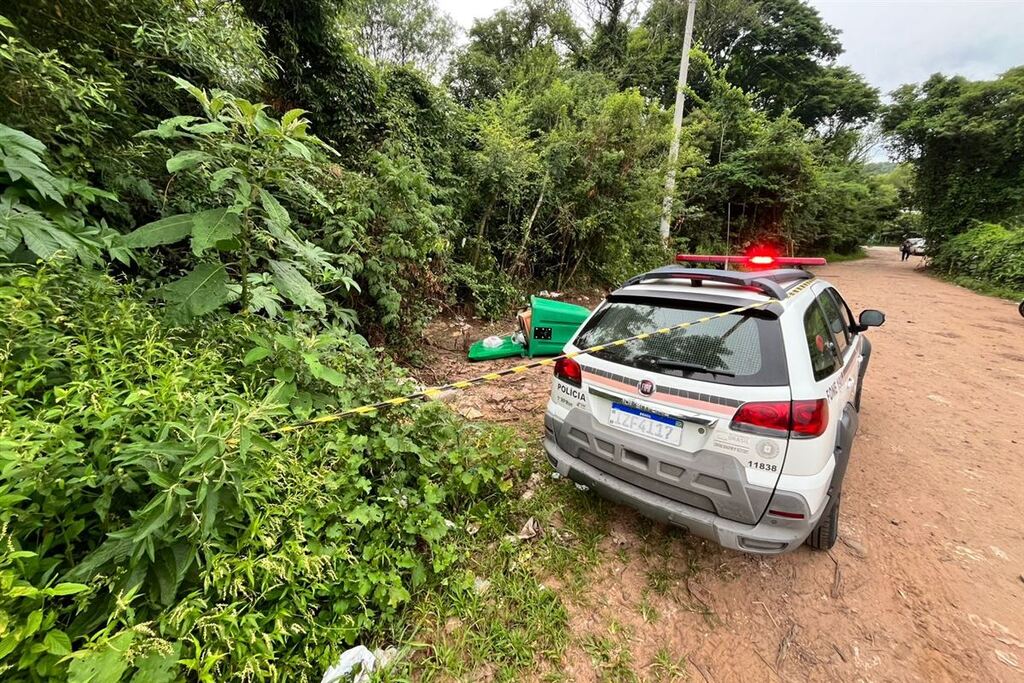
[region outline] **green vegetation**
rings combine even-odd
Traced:
[[[398,363],[420,363],[424,327],[442,306],[468,306],[480,317],[501,318],[531,289],[613,284],[669,256],[657,233],[684,4],[655,0],[637,17],[622,2],[594,3],[585,27],[564,0],[519,0],[474,25],[457,50],[454,23],[429,0],[103,0],[57,4],[25,0],[0,15],[0,656],[0,677],[14,681],[315,680],[349,643],[400,644],[396,678],[490,675],[509,681],[540,666],[556,676],[569,639],[564,599],[582,599],[605,527],[605,506],[533,472],[542,459],[510,433],[467,422],[442,405],[410,407],[284,432],[279,428],[401,393],[414,385]],[[1020,289],[1020,217],[1021,71],[981,84],[939,77],[900,92],[883,120],[909,163],[879,167],[861,163],[870,126],[882,110],[877,91],[835,60],[842,50],[835,31],[801,0],[701,2],[683,129],[671,248],[740,251],[753,242],[852,259],[869,236],[884,242],[922,227],[942,271]],[[609,679],[632,675],[628,651],[599,637],[578,644]],[[658,593],[698,565],[696,549],[650,564],[650,591]],[[685,676],[685,662],[663,654],[653,666],[666,677]],[[543,532],[526,542],[514,537],[530,517]],[[543,583],[558,576],[558,596]]]
[[[995,224],[980,224],[942,243],[930,253],[932,266],[939,272],[952,278],[959,283],[990,294],[1015,299],[1024,299],[1024,228],[1010,228]]]
[[[337,407],[403,392],[402,374],[376,356],[359,337],[339,328],[321,329],[234,316],[194,329],[168,327],[134,290],[82,269],[6,267],[0,273],[2,415],[0,432],[3,551],[0,567],[4,678],[47,677],[84,681],[95,667],[107,681],[159,654],[170,681],[178,657],[202,681],[246,676],[283,681],[324,670],[344,645],[395,616],[415,592],[435,584],[467,558],[465,548],[452,540],[450,528],[464,528],[480,502],[510,487],[508,454],[518,447],[512,436],[463,424],[442,406],[392,411],[386,420],[339,421],[310,432],[278,433],[276,428]]]
[[[1024,266],[1024,243],[1021,238],[1024,213],[1024,135],[1019,124],[1024,116],[1024,67],[1015,67],[992,81],[970,81],[962,77],[934,76],[920,86],[906,85],[894,93],[894,102],[881,121],[885,129],[893,138],[897,151],[914,169],[911,200],[920,213],[919,232],[927,238],[932,263],[940,272],[981,288],[1016,295],[1024,288],[1021,271]]]

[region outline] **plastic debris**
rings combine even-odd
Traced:
[[[461,407],[457,410],[462,416],[470,420],[475,420],[483,417],[483,413],[479,410],[473,407]]]
[[[377,662],[377,656],[364,646],[360,645],[343,652],[337,664],[329,668],[321,679],[321,683],[369,683],[371,674],[375,669]]]
[[[495,335],[491,335],[483,340],[483,347],[490,349],[499,348],[504,343],[501,337]]]
[[[529,540],[541,535],[541,527],[538,521],[534,517],[530,517],[526,522],[518,533],[517,538],[521,540]]]

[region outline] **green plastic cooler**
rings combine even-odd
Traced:
[[[517,356],[524,357],[550,356],[558,355],[590,313],[585,307],[558,301],[532,296],[530,307],[517,313],[517,321],[525,344],[517,342],[512,334],[501,338],[501,345],[488,349],[482,340],[474,343],[469,350],[469,359],[474,361],[487,360]]]

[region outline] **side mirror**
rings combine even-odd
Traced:
[[[860,313],[858,321],[859,322],[859,326],[862,330],[871,327],[878,327],[884,324],[885,320],[885,314],[881,311],[873,309],[866,309]]]

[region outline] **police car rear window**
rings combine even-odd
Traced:
[[[748,311],[740,314],[732,314],[690,327],[612,347],[593,354],[603,359],[668,375],[730,385],[755,386],[780,386],[789,383],[779,322],[773,314],[761,311]],[[580,348],[603,344],[685,322],[692,322],[711,314],[726,311],[729,307],[695,302],[624,298],[620,297],[608,302],[581,331],[573,343]]]

